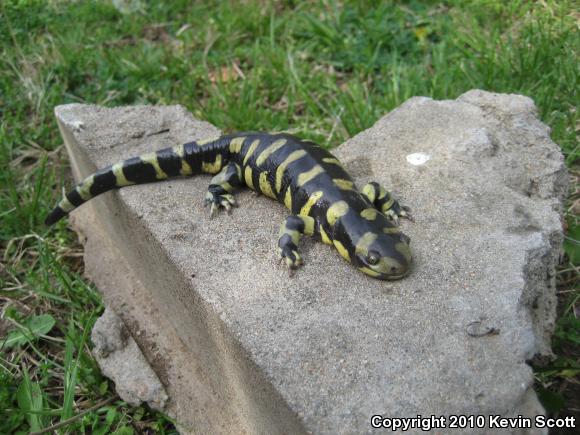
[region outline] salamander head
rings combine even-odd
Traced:
[[[385,280],[394,280],[402,278],[409,273],[412,258],[409,245],[410,241],[409,237],[400,232],[389,234],[373,232],[367,232],[360,237],[355,246],[355,254],[351,261],[364,273],[375,278]]]
[[[402,278],[409,273],[412,259],[411,251],[409,246],[410,238],[404,234],[389,220],[380,212],[371,213],[366,210],[360,213],[347,213],[336,224],[334,230],[334,237],[342,242],[337,245],[338,252],[364,273],[377,279],[386,280],[394,280]],[[341,251],[341,247],[348,248]]]
[[[384,280],[393,280],[402,278],[409,273],[412,259],[411,251],[409,247],[410,239],[382,213],[369,205],[368,201],[353,196],[348,203],[344,201],[339,201],[330,206],[327,212],[327,219],[331,226],[329,233],[336,248],[341,256],[350,262],[364,273],[374,278]]]

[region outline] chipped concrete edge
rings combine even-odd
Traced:
[[[522,273],[526,282],[521,297],[521,306],[531,316],[536,345],[533,354],[527,355],[527,360],[540,359],[553,359],[554,355],[551,348],[551,338],[555,330],[557,317],[556,272],[563,250],[564,235],[562,226],[558,224],[557,228],[546,228],[541,231],[543,241],[542,246],[531,248],[527,251]],[[510,118],[509,122],[510,126],[517,123],[536,125],[541,133],[537,139],[545,145],[560,151],[560,146],[554,143],[550,137],[551,129],[539,119],[539,111],[532,98],[517,94],[498,94],[476,90],[471,90],[459,96],[457,100],[474,106],[488,114],[496,114],[491,122],[500,124],[506,121],[501,119],[502,109],[493,98],[499,97],[512,99],[515,108],[508,112]],[[565,161],[561,159],[560,166],[533,181],[537,185],[528,193],[532,197],[544,200],[551,200],[551,207],[558,220],[563,212],[569,186],[569,179]]]
[[[114,381],[117,392],[122,399],[133,406],[137,406],[145,402],[152,408],[160,411],[164,411],[168,396],[163,386],[128,329],[111,308],[107,307],[101,317],[96,321],[91,334],[92,341],[95,346],[92,351],[104,375]]]

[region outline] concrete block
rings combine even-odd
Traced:
[[[537,355],[549,356],[555,317],[554,272],[562,243],[561,212],[568,178],[559,147],[549,139],[549,129],[538,120],[533,102],[526,97],[471,91],[451,102],[414,97],[366,130],[334,150],[360,184],[373,179],[393,189],[413,211],[417,222],[403,222],[403,231],[411,237],[415,264],[410,276],[395,282],[378,281],[359,273],[328,246],[305,239],[303,249],[306,265],[291,278],[276,259],[277,231],[288,211],[281,205],[243,190],[238,196],[240,207],[211,221],[202,203],[210,177],[203,176],[132,187],[100,196],[73,213],[74,227],[84,236],[86,273],[98,285],[107,303],[122,319],[169,394],[166,411],[195,433],[371,433],[371,415],[402,417],[461,414],[528,416],[544,413],[532,389],[533,375],[526,361]],[[214,126],[194,119],[181,106],[107,108],[74,104],[55,108],[76,179],[121,158],[220,133]],[[487,433],[487,429],[469,430],[465,433]],[[532,427],[524,433],[544,433]]]

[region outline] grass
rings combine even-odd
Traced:
[[[245,1],[232,8],[227,2],[124,2],[136,6],[133,13],[121,13],[109,1],[67,2],[12,0],[0,3],[0,254],[0,336],[6,339],[0,347],[0,433],[38,432],[57,425],[59,432],[124,433],[175,432],[170,419],[145,407],[130,407],[117,397],[110,382],[101,375],[90,353],[87,335],[103,308],[99,294],[82,277],[82,249],[65,223],[48,230],[41,221],[71,178],[53,115],[54,105],[79,101],[110,106],[129,104],[182,104],[198,117],[229,131],[252,130],[290,130],[332,148],[371,124],[413,95],[452,99],[472,88],[528,95],[535,100],[542,120],[552,128],[552,138],[561,146],[575,183],[568,202],[566,255],[559,272],[559,319],[553,345],[558,357],[553,363],[536,367],[537,387],[544,405],[555,415],[578,414],[580,338],[579,248],[580,231],[577,218],[580,207],[578,125],[578,13],[573,0],[511,1],[380,2],[328,1],[285,2]]]

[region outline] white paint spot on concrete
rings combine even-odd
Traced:
[[[84,129],[84,124],[82,121],[78,120],[75,120],[71,122],[71,126],[77,131]]]
[[[429,160],[430,160],[431,156],[427,154],[422,152],[417,152],[419,153],[413,153],[406,156],[406,158],[407,162],[415,166],[423,165],[424,164]]]

